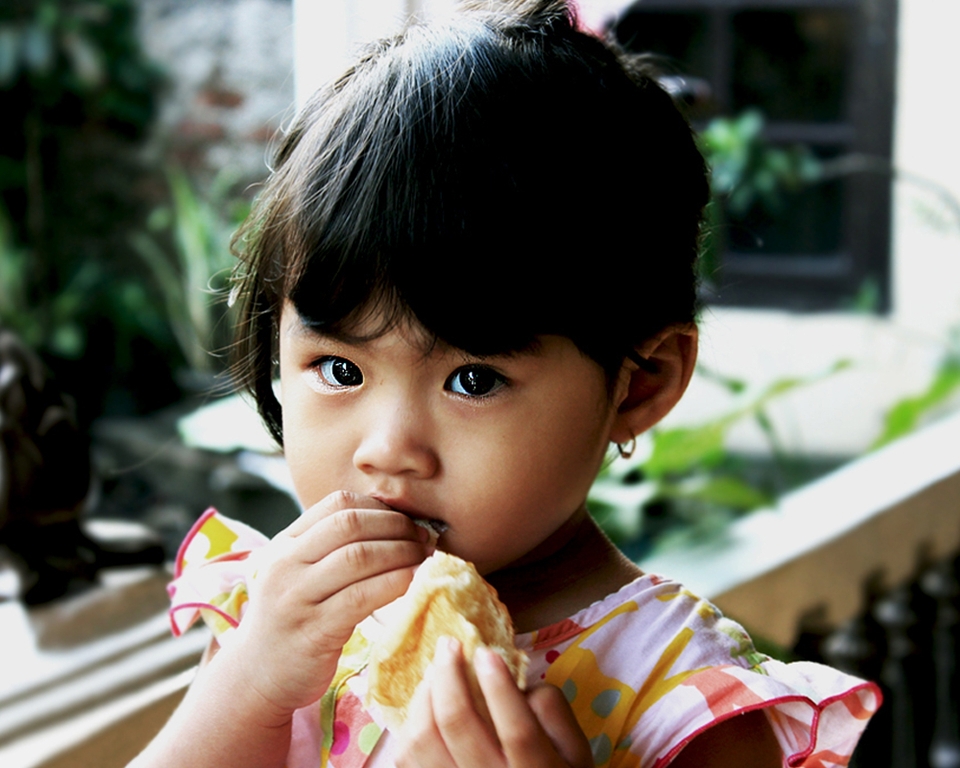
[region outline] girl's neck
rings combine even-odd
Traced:
[[[616,591],[642,574],[641,570],[618,550],[603,533],[584,507],[546,541],[519,562],[485,576],[509,610],[517,632],[522,633],[548,626],[569,616]]]

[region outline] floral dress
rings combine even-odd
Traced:
[[[516,636],[516,643],[529,655],[528,684],[547,682],[562,689],[589,741],[597,768],[661,768],[669,764],[692,738],[729,717],[758,709],[764,712],[783,753],[785,765],[818,768],[846,766],[863,729],[882,701],[877,686],[819,664],[807,662],[782,663],[757,652],[744,629],[674,581],[647,573],[608,597],[549,627]],[[373,616],[360,624],[344,649],[332,685],[318,702],[295,713],[288,768],[390,768],[392,739],[375,704],[366,702],[366,671],[370,648],[382,628]],[[209,509],[191,530],[178,553],[174,580],[170,586],[172,627],[177,635],[201,617],[224,645],[242,617],[266,537]]]

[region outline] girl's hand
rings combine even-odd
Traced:
[[[267,563],[253,581],[251,598],[234,640],[218,654],[214,662],[229,663],[280,723],[296,710],[317,700],[331,683],[342,648],[359,622],[406,591],[415,569],[428,554],[428,532],[403,515],[370,498],[339,491],[324,498],[273,539],[265,552]]]
[[[593,768],[594,764],[588,743],[562,693],[554,686],[539,686],[527,692],[520,691],[500,657],[487,649],[478,650],[474,660],[475,669],[489,712],[490,722],[477,710],[470,694],[459,642],[442,640],[438,645],[436,657],[414,699],[406,725],[400,734],[396,762],[397,768]]]

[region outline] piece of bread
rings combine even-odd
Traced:
[[[438,639],[443,636],[455,638],[461,643],[474,700],[480,712],[486,717],[486,708],[473,669],[472,660],[477,647],[486,646],[502,656],[519,687],[524,688],[527,656],[514,646],[514,629],[508,612],[495,591],[479,574],[473,565],[453,555],[437,551],[419,567],[406,594],[389,607],[389,626],[374,645],[370,666],[368,696],[381,707],[390,726],[397,727],[406,719],[408,706],[433,657]]]

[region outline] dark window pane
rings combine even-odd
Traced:
[[[627,14],[619,21],[615,29],[616,38],[626,51],[643,54],[653,54],[658,69],[665,75],[683,77],[675,85],[680,86],[680,93],[676,92],[665,82],[665,86],[683,107],[688,119],[699,120],[708,118],[715,112],[710,85],[714,77],[708,31],[708,21],[704,14],[693,12],[679,12],[635,11]]]
[[[816,8],[790,11],[745,11],[734,15],[733,107],[736,112],[751,106],[758,107],[772,120],[811,121],[834,121],[844,119],[845,75],[848,65],[851,18],[847,10]]]
[[[718,115],[739,115],[754,108],[766,117],[765,139],[780,147],[802,142],[823,158],[861,151],[888,158],[897,0],[635,0],[612,30],[621,44],[632,52],[658,55],[665,86],[695,126],[702,127]],[[865,276],[875,276],[884,307],[887,299],[889,182],[879,178],[872,182],[857,175],[788,191],[770,180],[785,171],[774,152],[769,168],[746,169],[745,182],[716,208],[716,294],[710,300],[720,303],[821,309],[838,306],[861,289]]]
[[[709,73],[709,49],[706,43],[706,20],[701,14],[686,12],[643,12],[627,14],[617,25],[616,34],[618,41],[626,50],[637,53],[656,53],[672,73],[706,77]]]
[[[728,209],[726,213],[727,243],[730,250],[742,254],[762,255],[766,254],[816,256],[834,256],[843,249],[842,208],[844,185],[840,179],[804,186],[795,190],[781,190],[771,201],[760,196],[744,213],[738,214]],[[821,149],[814,153],[823,159],[838,154],[837,150]]]

